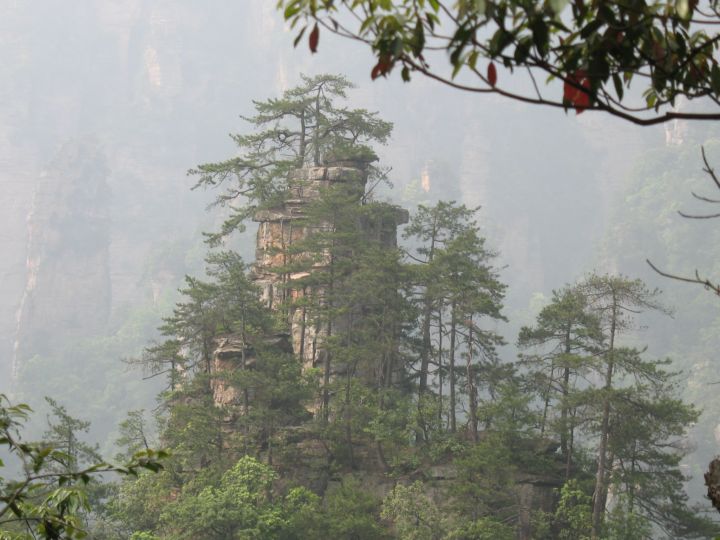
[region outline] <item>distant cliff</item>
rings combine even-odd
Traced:
[[[237,104],[249,102],[259,91],[246,85],[246,65],[232,61],[231,51],[251,42],[267,46],[269,17],[263,2],[225,2],[213,10],[191,2],[135,0],[120,5],[110,0],[100,0],[73,5],[51,0],[41,8],[25,3],[0,3],[0,54],[4,75],[0,91],[0,237],[4,251],[0,263],[0,391],[10,391],[11,366],[78,337],[107,336],[123,324],[127,310],[157,301],[175,289],[184,273],[199,269],[202,255],[192,258],[193,245],[201,243],[201,230],[213,229],[213,217],[204,212],[208,200],[200,193],[190,193],[186,169],[222,148],[223,134],[237,125]],[[263,89],[276,84],[277,63],[252,77]],[[97,363],[118,362],[98,352]],[[240,42],[235,34],[242,27]],[[146,330],[152,333],[156,320]]]
[[[28,249],[26,283],[19,309],[14,347],[13,372],[17,375],[23,362],[34,356],[51,354],[71,340],[91,337],[105,333],[110,313],[112,296],[109,263],[109,206],[110,192],[107,180],[106,161],[101,150],[95,145],[84,143],[68,143],[62,147],[56,160],[37,182],[31,210],[28,219]]]

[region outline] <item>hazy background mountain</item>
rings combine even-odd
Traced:
[[[264,0],[219,0],[211,4],[190,0],[82,0],[73,2],[0,1],[0,60],[3,66],[0,106],[0,230],[3,252],[0,262],[0,388],[39,407],[43,395],[52,394],[76,415],[92,419],[97,439],[106,442],[126,410],[152,406],[158,386],[120,361],[138,354],[171,304],[184,274],[201,272],[204,249],[201,233],[219,221],[219,213],[204,211],[212,194],[190,191],[185,171],[198,163],[225,158],[234,152],[227,134],[245,129],[239,115],[251,113],[251,99],[270,97],[299,82],[299,73],[342,72],[359,85],[352,97],[354,105],[374,110],[396,124],[392,142],[381,151],[383,163],[392,167],[394,188],[381,194],[408,205],[451,198],[482,206],[481,219],[509,286],[506,314],[512,321],[501,329],[512,343],[520,325],[529,323],[551,291],[593,269],[619,271],[663,287],[676,310],[674,319],[656,321],[639,337],[657,356],[672,355],[687,373],[686,396],[709,410],[694,433],[698,448],[692,466],[696,469],[718,450],[717,387],[706,384],[720,378],[716,356],[717,302],[702,290],[660,279],[643,262],[648,255],[675,272],[718,268],[716,228],[712,222],[688,224],[674,214],[679,204],[689,200],[689,189],[711,188],[700,172],[699,146],[713,137],[713,127],[677,124],[641,129],[591,112],[578,116],[455,91],[420,78],[407,85],[395,79],[370,82],[371,58],[362,47],[322,34],[319,54],[312,56],[303,44],[296,50],[271,2]],[[241,252],[252,255],[249,237],[238,241]],[[508,346],[505,358],[514,359],[514,347]],[[712,152],[720,159],[720,144]]]

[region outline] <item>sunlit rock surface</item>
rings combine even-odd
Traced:
[[[251,272],[252,279],[260,289],[263,302],[272,309],[288,309],[289,336],[273,336],[266,338],[287,347],[307,369],[319,366],[322,360],[323,340],[328,331],[313,323],[314,318],[305,307],[287,307],[287,300],[309,295],[318,295],[321,291],[292,286],[293,282],[305,277],[312,271],[326,271],[328,262],[322,256],[314,261],[311,271],[285,273],[276,271],[294,261],[310,258],[310,254],[301,252],[292,254],[293,261],[288,260],[288,247],[307,238],[310,231],[304,221],[308,206],[317,200],[324,189],[340,185],[359,205],[365,192],[367,174],[363,163],[343,162],[321,167],[307,167],[295,170],[289,177],[289,192],[280,206],[259,211],[253,218],[258,222],[255,257]],[[253,369],[256,359],[252,344],[244,342],[239,335],[220,336],[213,358],[213,374],[212,386],[215,402],[219,405],[239,405],[240,396],[226,380],[235,369]],[[397,246],[397,228],[408,221],[408,212],[397,207],[390,217],[378,223],[361,223],[363,232],[378,239],[388,246]],[[345,371],[342,364],[332,363],[332,377]],[[342,328],[343,321],[333,321],[334,329]],[[316,227],[331,227],[328,222]]]
[[[254,281],[261,288],[263,301],[271,308],[282,305],[289,294],[295,297],[318,293],[292,288],[292,282],[307,276],[307,272],[284,274],[275,270],[290,263],[286,254],[289,246],[306,238],[309,232],[301,220],[306,217],[307,206],[317,199],[322,191],[333,185],[342,185],[351,197],[355,197],[360,205],[368,178],[362,165],[350,162],[338,165],[302,168],[295,171],[289,180],[290,192],[281,207],[261,211],[256,214],[254,219],[259,222],[256,246],[256,258],[252,272]],[[305,308],[292,308],[289,317],[293,351],[302,361],[306,368],[315,367],[318,361],[324,330],[310,323]],[[369,236],[374,235],[388,246],[397,246],[397,226],[408,222],[408,212],[398,207],[393,218],[387,222],[361,224]],[[324,271],[327,261],[321,260],[314,262],[313,268],[317,271]],[[305,253],[293,254],[294,260],[301,260],[310,257]],[[343,321],[335,321],[341,326]]]

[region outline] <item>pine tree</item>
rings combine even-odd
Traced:
[[[130,410],[127,415],[126,420],[120,423],[119,428],[120,435],[114,444],[123,450],[117,455],[116,459],[120,460],[129,458],[137,452],[149,449],[154,446],[153,436],[151,427],[148,423],[144,410]]]
[[[43,435],[43,444],[60,452],[66,457],[62,460],[58,460],[51,464],[51,469],[59,472],[74,473],[90,464],[102,461],[97,445],[91,445],[81,439],[81,434],[89,432],[90,422],[79,419],[70,415],[65,407],[61,405],[51,398],[47,397],[45,399],[51,410],[47,418],[47,428]]]
[[[644,351],[621,345],[621,337],[635,328],[634,317],[645,310],[668,312],[656,299],[660,291],[648,289],[641,281],[617,276],[603,276],[591,275],[572,289],[584,298],[583,304],[598,321],[602,338],[594,360],[585,364],[589,385],[575,391],[572,402],[583,408],[582,428],[583,438],[597,444],[591,518],[591,538],[601,538],[606,533],[612,535],[632,523],[634,534],[650,538],[657,526],[673,537],[695,537],[714,534],[716,527],[688,506],[683,484],[687,479],[680,470],[680,461],[686,452],[682,444],[688,425],[697,419],[697,411],[676,398],[675,374],[665,370],[669,361],[646,360],[643,356]],[[625,520],[625,525],[620,526],[618,519]],[[606,514],[611,510],[606,524]]]
[[[495,254],[487,249],[474,217],[476,210],[451,202],[440,202],[433,207],[420,206],[404,233],[404,237],[417,242],[416,255],[408,254],[414,262],[414,300],[420,315],[418,333],[418,354],[420,358],[418,369],[418,400],[421,412],[428,393],[431,364],[435,364],[440,395],[438,410],[441,415],[445,372],[449,380],[449,416],[450,432],[457,430],[457,383],[460,372],[455,362],[464,354],[466,361],[465,370],[466,392],[469,402],[469,428],[474,440],[478,435],[478,420],[477,415],[481,372],[489,373],[492,366],[497,364],[496,346],[502,343],[501,337],[495,331],[479,326],[481,319],[504,320],[501,310],[505,286],[501,284],[491,262]],[[430,420],[421,415],[420,422],[421,438],[428,439],[425,424]],[[442,343],[447,343],[448,366],[444,368],[445,347]],[[433,348],[433,333],[436,337],[437,347]]]
[[[533,386],[538,389],[543,406],[540,428],[541,437],[546,433],[550,409],[560,409],[557,427],[560,437],[560,448],[565,460],[565,479],[569,478],[572,467],[576,409],[572,402],[572,397],[577,390],[576,381],[577,377],[589,371],[589,363],[593,362],[593,355],[600,351],[603,336],[600,326],[600,321],[589,309],[586,297],[576,288],[569,286],[553,293],[551,303],[539,312],[535,327],[522,327],[518,339],[518,346],[523,349],[537,349],[534,354],[521,354],[521,363],[529,368]]]
[[[301,85],[284,92],[282,97],[253,102],[257,114],[243,118],[256,132],[246,135],[232,135],[241,155],[222,162],[202,164],[188,173],[199,177],[195,187],[214,188],[221,186],[226,190],[216,198],[216,204],[229,207],[230,214],[223,224],[219,233],[209,235],[210,241],[217,243],[233,231],[244,228],[243,223],[259,209],[271,207],[281,201],[288,191],[287,179],[291,171],[306,166],[318,166],[326,162],[349,160],[371,163],[377,159],[370,143],[386,143],[393,125],[380,119],[375,113],[362,109],[351,109],[338,105],[337,101],[346,99],[352,84],[342,76],[324,75],[309,77],[303,75]],[[382,171],[370,166],[370,178],[382,177]]]
[[[649,531],[644,537],[634,532],[636,538],[653,538],[653,527],[659,527],[672,538],[693,538],[716,535],[718,531],[717,525],[702,517],[699,509],[690,507],[684,485],[690,479],[681,471],[680,462],[688,451],[686,440],[688,427],[697,421],[699,413],[695,408],[677,399],[677,374],[665,370],[670,360],[654,361],[643,359],[642,352],[632,348],[618,347],[614,353],[614,375],[617,381],[612,388],[587,390],[585,400],[595,412],[594,421],[588,424],[589,432],[602,431],[606,401],[609,407],[606,486],[611,513],[608,526],[618,528],[618,511],[628,523],[634,520],[634,527]]]
[[[433,207],[420,206],[403,233],[404,239],[411,239],[419,244],[412,259],[418,263],[417,272],[418,303],[422,306],[420,337],[420,360],[418,390],[421,396],[428,390],[429,368],[432,355],[431,330],[433,313],[441,309],[442,293],[438,286],[440,282],[439,275],[440,268],[434,263],[438,252],[462,232],[476,225],[474,215],[476,210],[451,202],[440,201]]]
[[[214,338],[222,331],[228,332],[230,328],[230,322],[223,310],[218,304],[218,288],[214,283],[206,282],[194,277],[185,276],[186,287],[179,290],[185,300],[177,303],[172,315],[164,319],[164,323],[160,328],[161,333],[172,340],[177,341],[184,359],[183,369],[189,371],[197,370],[206,373],[211,372],[212,356],[215,345]],[[172,351],[172,344],[168,344],[160,348],[161,352]]]
[[[405,380],[402,351],[411,309],[402,293],[408,278],[400,260],[400,251],[387,239],[388,231],[395,231],[397,208],[384,203],[370,202],[359,204],[362,197],[357,186],[337,182],[320,190],[318,197],[305,208],[303,219],[297,223],[308,233],[288,248],[288,267],[279,270],[295,276],[286,286],[301,293],[287,294],[290,311],[302,312],[303,324],[314,328],[312,361],[322,372],[319,418],[326,424],[329,437],[339,443],[350,464],[354,464],[353,449],[356,435],[365,438],[365,430],[373,417],[382,416],[391,402],[392,388]],[[381,440],[375,440],[378,458],[385,466]]]
[[[495,380],[504,369],[500,364],[496,348],[503,343],[503,338],[492,327],[495,322],[506,320],[501,312],[505,286],[500,282],[496,271],[490,263],[495,254],[486,249],[484,240],[475,226],[457,235],[440,253],[438,261],[442,271],[441,276],[448,313],[450,350],[448,370],[450,393],[450,420],[451,430],[455,429],[457,400],[456,382],[459,375],[456,364],[456,357],[465,356],[464,375],[469,412],[468,425],[472,439],[477,441],[479,425],[478,410],[481,393],[485,390],[492,394]]]
[[[631,329],[633,322],[631,314],[646,310],[665,310],[656,300],[659,290],[650,290],[639,280],[631,280],[623,277],[591,275],[579,285],[579,291],[583,294],[594,313],[600,318],[605,340],[604,354],[602,355],[601,374],[604,380],[600,400],[602,408],[599,430],[599,440],[597,454],[597,467],[593,500],[592,527],[592,539],[599,538],[608,492],[608,480],[610,469],[608,462],[608,448],[610,432],[611,402],[611,394],[617,383],[616,378],[619,364],[617,339],[622,333]]]

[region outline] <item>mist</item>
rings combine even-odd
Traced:
[[[410,210],[445,199],[479,208],[478,219],[507,290],[502,314],[509,320],[492,326],[508,342],[498,351],[504,363],[517,360],[517,331],[533,322],[554,291],[593,272],[623,274],[664,290],[662,301],[673,309],[673,316],[644,315],[629,341],[647,349],[652,358],[670,358],[680,377],[680,396],[703,409],[686,442],[693,449],[684,460],[691,500],[705,504],[702,472],[720,445],[718,382],[718,300],[701,288],[661,277],[647,265],[646,258],[672,273],[717,275],[717,228],[712,221],[684,221],[676,210],[697,210],[691,191],[712,194],[712,185],[702,171],[700,148],[704,144],[710,160],[720,164],[717,125],[676,121],[653,127],[636,127],[602,114],[562,112],[454,90],[420,76],[405,84],[397,74],[371,81],[372,56],[363,46],[323,33],[316,55],[303,44],[292,48],[294,35],[271,3],[264,0],[219,0],[210,4],[189,0],[87,0],[71,3],[53,0],[41,3],[10,1],[0,3],[0,60],[3,65],[0,106],[0,242],[0,391],[39,411],[34,433],[39,437],[47,406],[43,396],[52,396],[72,414],[92,422],[90,439],[107,455],[113,454],[120,424],[129,410],[154,410],[164,383],[132,363],[159,335],[157,328],[172,310],[185,275],[204,276],[207,248],[203,233],[218,230],[227,210],[210,206],[217,192],[192,188],[197,179],[186,174],[189,168],[237,155],[229,134],[249,132],[243,117],[253,114],[253,101],[278,96],[301,82],[300,75],[343,74],[357,86],[348,94],[351,106],[375,111],[394,126],[390,142],[377,148],[381,164],[391,168],[389,179],[373,196]],[[249,262],[254,261],[256,224],[226,242]]]

